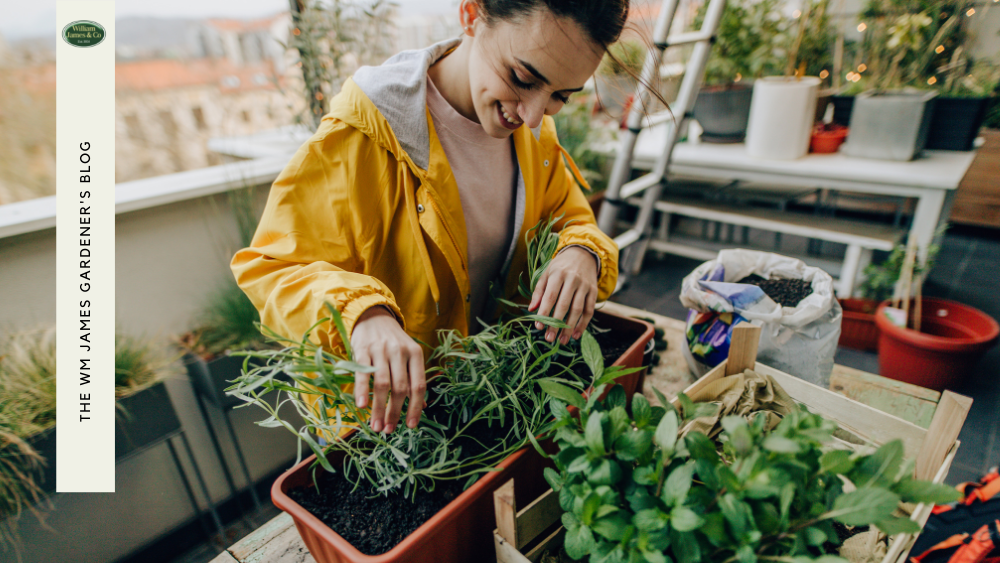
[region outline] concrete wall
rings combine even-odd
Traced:
[[[116,318],[126,332],[155,338],[167,346],[172,337],[190,328],[209,292],[231,275],[228,263],[237,248],[237,229],[224,192],[118,214],[116,222]],[[112,561],[128,555],[193,517],[194,513],[166,443],[118,464],[115,494],[57,494],[52,498],[56,507],[46,519],[52,530],[43,529],[30,514],[21,515],[20,528],[25,547],[23,563],[92,563]],[[55,321],[55,228],[50,228],[0,238],[0,332]],[[252,423],[267,417],[261,408],[236,409],[231,415],[254,480],[279,469],[287,469],[296,452],[296,438],[284,429],[258,427]],[[165,383],[215,503],[231,496],[186,374]],[[213,412],[214,423],[238,488],[246,486],[233,450],[225,435],[221,414]],[[260,214],[270,185],[269,181],[253,188]],[[0,561],[14,561],[13,553],[0,551]],[[191,467],[185,469],[201,500]],[[174,439],[185,462],[187,457],[179,440]]]

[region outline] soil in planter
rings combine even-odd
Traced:
[[[755,285],[761,288],[763,292],[775,302],[784,307],[796,307],[800,301],[812,293],[812,287],[810,282],[804,280],[790,279],[765,279],[755,274],[751,274],[735,283]]]
[[[401,492],[384,496],[371,497],[371,489],[364,483],[353,491],[354,485],[336,474],[317,469],[318,490],[310,486],[290,490],[288,496],[318,518],[362,553],[372,557],[389,551],[463,492],[464,479],[439,481],[432,492],[418,491],[413,500]],[[507,429],[483,424],[472,424],[466,432],[469,438],[460,442],[464,454],[473,456],[495,443],[507,433]],[[602,350],[606,365],[610,365],[627,350],[634,341],[631,336],[609,331],[594,335]],[[581,361],[576,371],[587,380],[591,377],[587,365]],[[437,420],[436,414],[431,406],[425,414]],[[535,331],[537,338],[544,339],[544,331]]]

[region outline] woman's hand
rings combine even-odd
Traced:
[[[374,367],[374,374],[362,373],[355,374],[355,400],[359,408],[366,408],[369,391],[369,378],[374,376],[374,402],[371,406],[370,426],[376,432],[392,433],[398,423],[404,400],[408,395],[410,399],[407,416],[407,426],[414,429],[419,421],[424,404],[426,387],[423,352],[421,347],[402,329],[394,316],[386,307],[377,306],[368,309],[360,316],[353,329],[351,343],[357,363]],[[386,411],[386,403],[391,397],[391,401]]]
[[[550,327],[546,333],[546,340],[551,342],[558,336],[562,344],[567,344],[570,338],[579,339],[592,318],[598,292],[598,267],[594,256],[587,250],[578,246],[571,246],[560,252],[551,261],[539,280],[528,309],[542,315],[565,321],[570,328],[560,330]],[[544,325],[537,321],[536,328],[541,329]]]

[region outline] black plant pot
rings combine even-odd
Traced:
[[[120,399],[116,408],[115,441],[116,460],[120,460],[142,448],[157,443],[163,438],[180,430],[181,426],[163,381],[130,396]],[[45,459],[45,465],[36,472],[34,479],[41,490],[48,494],[55,492],[56,486],[56,427],[52,427],[27,439],[28,443]]]
[[[938,97],[936,101],[926,145],[927,149],[966,151],[971,150],[974,141],[985,118],[993,98],[989,97],[971,98],[947,97]]]
[[[833,122],[840,125],[849,126],[855,98],[854,96],[838,95],[834,95],[829,98],[834,107]]]
[[[753,90],[752,85],[743,83],[703,89],[699,92],[694,105],[693,113],[703,130],[701,141],[717,143],[741,143],[745,138]]]
[[[185,353],[184,360],[188,373],[196,392],[216,406],[225,409],[243,403],[239,398],[225,395],[225,389],[233,385],[232,381],[240,377],[245,356],[237,356],[221,355],[207,362],[202,358],[190,353]],[[263,361],[256,358],[250,358],[250,370],[257,366],[264,365]]]

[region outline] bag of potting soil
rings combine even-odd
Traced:
[[[721,250],[716,259],[703,263],[684,279],[680,296],[682,304],[689,309],[686,330],[688,345],[685,356],[693,372],[700,376],[727,358],[733,326],[743,321],[762,327],[757,359],[765,364],[825,388],[828,387],[841,328],[842,310],[834,295],[832,277],[819,268],[810,267],[800,260],[771,253],[741,249]]]

